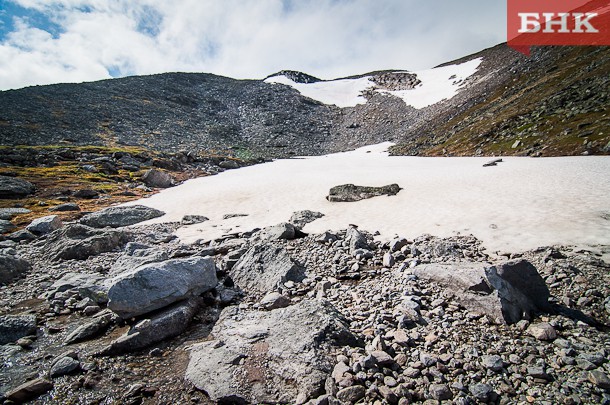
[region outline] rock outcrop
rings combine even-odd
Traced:
[[[331,188],[326,199],[331,202],[354,202],[375,197],[384,195],[389,196],[395,196],[401,189],[397,184],[393,184],[379,187],[359,186],[352,184],[343,184],[345,185],[336,186]]]

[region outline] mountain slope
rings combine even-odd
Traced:
[[[0,92],[0,143],[4,145],[52,145],[61,144],[113,146],[122,145],[145,147],[155,151],[216,150],[238,157],[259,157],[270,158],[330,153],[384,141],[397,142],[392,152],[396,154],[429,155],[519,154],[542,155],[605,153],[610,151],[608,127],[608,85],[610,52],[607,47],[588,48],[548,47],[534,49],[530,59],[502,44],[428,71],[380,71],[332,81],[319,79],[300,72],[283,71],[262,80],[239,80],[208,74],[173,73],[108,80],[90,83],[43,86]]]

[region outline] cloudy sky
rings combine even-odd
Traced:
[[[383,69],[396,68],[414,70],[428,68],[505,41],[506,2],[499,0],[106,0],[0,0],[0,90],[39,84],[88,81],[116,77],[173,71],[208,72],[239,78],[262,78],[281,69],[295,69],[326,79]]]

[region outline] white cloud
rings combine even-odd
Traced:
[[[429,0],[425,2],[410,0],[178,0],[170,2],[165,0],[13,0],[17,4],[44,14],[53,23],[60,27],[60,34],[54,37],[25,20],[17,21],[14,31],[0,41],[0,89],[16,88],[28,85],[103,79],[110,77],[110,71],[124,75],[156,73],[170,71],[202,71],[240,78],[260,78],[284,68],[300,70],[324,78],[332,78],[386,68],[417,69],[426,68],[504,41],[504,5],[500,2],[485,0]]]

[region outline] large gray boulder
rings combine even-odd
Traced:
[[[21,198],[33,193],[36,189],[33,184],[25,180],[13,177],[4,176],[0,176],[0,198],[5,199]]]
[[[0,252],[0,285],[5,285],[10,283],[25,276],[25,274],[31,270],[31,265],[25,260],[16,256],[2,251],[4,252]]]
[[[169,173],[160,170],[154,169],[150,169],[142,175],[142,180],[148,187],[159,188],[168,188],[174,186],[175,182]]]
[[[231,277],[237,286],[245,292],[259,295],[263,295],[276,289],[278,286],[287,281],[301,282],[305,277],[305,268],[292,258],[284,248],[266,244],[260,244],[252,247],[242,256],[229,272]]]
[[[212,332],[213,340],[193,346],[186,374],[186,379],[208,394],[213,402],[240,403],[282,403],[301,404],[324,393],[324,382],[332,371],[334,362],[328,354],[333,348],[347,345],[358,346],[362,344],[349,330],[345,319],[328,302],[320,300],[306,300],[289,307],[268,311],[243,311],[235,307],[228,307],[222,313]]]
[[[100,211],[85,215],[79,222],[83,224],[95,228],[101,228],[108,227],[115,228],[133,225],[145,221],[165,215],[163,211],[141,205],[130,206],[109,207]]]
[[[26,225],[26,230],[30,232],[35,235],[39,236],[47,234],[59,229],[64,225],[60,218],[56,215],[51,215],[49,216],[41,217],[34,220],[27,226]]]
[[[212,258],[208,257],[194,257],[190,258],[168,260],[164,262],[148,264],[122,274],[111,280],[108,295],[109,300],[108,307],[123,318],[129,318],[137,316],[162,308],[175,302],[199,295],[216,287],[218,283],[216,272],[216,267]]]
[[[393,184],[379,187],[359,186],[352,184],[343,184],[345,185],[336,186],[331,188],[326,199],[331,202],[353,202],[384,195],[391,196],[396,195],[401,189],[398,184]]]
[[[0,345],[13,342],[25,336],[36,334],[36,317],[33,315],[5,315],[0,317]]]
[[[257,235],[260,239],[268,241],[285,240],[290,240],[295,239],[296,233],[295,226],[289,223],[284,222],[279,224],[263,228],[262,230],[257,233]]]
[[[145,246],[136,246],[136,244],[131,243],[127,244],[124,252],[116,261],[113,265],[110,271],[110,275],[115,276],[125,272],[129,271],[146,264],[165,261],[169,259],[169,255],[166,251],[156,248]]]
[[[346,232],[346,239],[349,245],[350,250],[350,254],[355,255],[356,251],[360,249],[370,250],[371,248],[364,234],[359,231],[356,226],[349,226]]]
[[[189,325],[192,319],[201,305],[201,299],[197,297],[186,301],[182,301],[166,308],[150,317],[142,320],[135,325],[128,331],[101,350],[100,354],[105,355],[114,355],[126,353],[131,353],[145,348],[153,344],[181,334]]]
[[[50,234],[45,242],[45,248],[50,260],[84,260],[90,257],[114,250],[127,242],[128,234],[122,231],[116,230],[104,230],[96,229],[80,224],[70,224]]]
[[[517,260],[503,263],[495,266],[487,267],[480,263],[458,263],[450,265],[438,264],[425,264],[414,267],[411,271],[419,278],[439,284],[454,296],[455,300],[472,312],[487,316],[497,323],[513,324],[522,319],[532,319],[536,314],[551,311],[551,307],[548,301],[549,295],[548,288],[534,266],[526,260]]]

